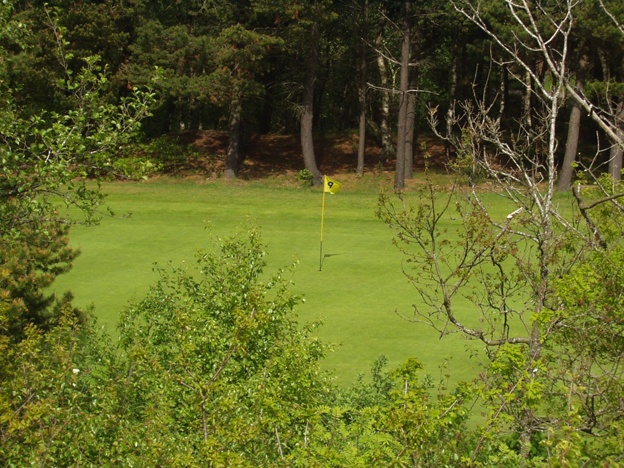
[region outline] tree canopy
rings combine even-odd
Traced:
[[[161,2],[107,2],[6,3],[5,18],[18,26],[3,38],[6,53],[4,86],[22,91],[14,97],[24,110],[36,113],[39,107],[57,111],[67,107],[67,96],[54,85],[68,69],[78,70],[80,61],[96,55],[111,75],[110,95],[120,97],[160,76],[153,115],[144,122],[144,128],[151,137],[188,130],[217,129],[229,132],[230,140],[225,176],[236,177],[249,136],[258,133],[284,133],[301,135],[302,168],[310,169],[317,181],[322,161],[314,150],[313,136],[359,129],[363,158],[367,136],[383,147],[382,158],[395,158],[400,169],[396,181],[398,188],[411,176],[418,148],[413,139],[428,128],[427,107],[437,107],[441,116],[462,101],[488,100],[489,114],[512,133],[520,125],[530,126],[541,110],[536,100],[540,82],[547,85],[554,76],[565,81],[561,106],[583,108],[588,118],[577,118],[569,129],[561,126],[556,138],[563,141],[567,132],[574,137],[566,145],[560,144],[555,155],[558,171],[563,173],[562,188],[569,187],[575,172],[568,170],[574,161],[587,164],[609,165],[612,176],[618,178],[620,129],[622,54],[622,10],[618,2],[592,1],[554,3],[470,2],[466,1],[389,4],[373,1],[317,2],[181,2],[171,5]],[[577,160],[579,142],[587,156]],[[456,131],[448,118],[438,123]],[[362,173],[361,163],[354,159],[353,167]],[[58,51],[59,41],[64,42],[64,53]],[[401,68],[406,73],[401,86]]]
[[[624,148],[624,9],[619,1],[437,1],[392,3],[373,1],[93,1],[60,0],[52,3],[3,1],[0,8],[0,460],[5,466],[573,466],[623,463],[624,354],[622,334],[624,190],[620,181]],[[212,128],[229,133],[225,176],[236,177],[248,134],[272,132],[299,135],[303,165],[315,184],[322,180],[322,163],[314,147],[315,134],[359,130],[358,173],[368,132],[383,146],[382,157],[396,159],[395,189],[380,194],[378,216],[394,231],[396,244],[407,258],[405,273],[416,290],[415,319],[426,322],[442,337],[456,332],[484,344],[484,367],[471,381],[450,386],[446,378],[434,381],[414,357],[395,369],[387,369],[384,357],[372,364],[371,377],[338,389],[320,366],[327,348],[314,337],[314,324],[298,324],[288,269],[266,272],[266,248],[255,226],[218,242],[215,251],[198,252],[192,267],[158,266],[158,278],[147,294],[120,314],[118,343],[99,331],[90,312],[73,307],[71,293],[58,298],[47,289],[78,255],[67,240],[73,223],[97,224],[105,199],[96,182],[103,177],[141,177],[165,162],[163,135]],[[438,187],[430,178],[411,195],[403,190],[413,168],[417,136],[425,131],[446,144],[452,187]],[[502,200],[496,213],[483,197],[492,191]],[[483,421],[469,420],[475,400],[483,410]],[[556,190],[571,190],[563,207]],[[457,309],[459,298],[471,307]]]

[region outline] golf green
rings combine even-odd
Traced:
[[[325,367],[336,374],[340,383],[352,383],[358,374],[368,372],[373,361],[382,354],[388,357],[390,366],[397,366],[410,356],[420,359],[435,379],[439,374],[438,366],[448,359],[453,379],[459,379],[470,374],[476,364],[469,360],[469,351],[479,344],[453,336],[442,339],[426,325],[407,320],[412,314],[412,303],[417,300],[415,291],[402,273],[402,256],[392,244],[392,231],[375,216],[379,188],[346,183],[338,194],[325,196],[322,257],[320,244],[322,189],[280,186],[249,182],[159,180],[140,183],[106,183],[102,190],[108,194],[107,204],[119,217],[104,217],[97,227],[74,226],[71,233],[71,244],[81,250],[72,270],[57,281],[55,290],[72,290],[78,306],[92,305],[100,323],[114,335],[119,313],[131,301],[140,300],[156,278],[152,265],[170,263],[179,266],[193,261],[197,249],[211,249],[217,236],[228,237],[244,226],[258,226],[268,248],[268,274],[297,262],[293,277],[292,291],[306,300],[296,308],[299,322],[323,321],[317,335],[325,342],[334,344],[334,351],[326,358]]]

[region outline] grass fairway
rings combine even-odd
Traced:
[[[345,183],[339,194],[326,196],[323,269],[319,272],[319,247],[322,192],[318,189],[278,186],[267,183],[214,181],[206,183],[164,180],[141,183],[107,183],[102,190],[109,195],[107,204],[117,213],[133,213],[129,219],[105,218],[100,226],[88,228],[78,226],[72,229],[71,244],[82,251],[71,272],[58,280],[55,290],[73,290],[78,306],[94,305],[100,323],[114,333],[119,313],[129,301],[140,300],[157,277],[152,270],[153,264],[192,262],[197,249],[210,249],[214,236],[230,236],[239,227],[251,224],[259,227],[268,248],[269,273],[298,260],[294,278],[294,292],[303,296],[306,301],[297,308],[299,321],[306,322],[322,319],[324,323],[317,334],[325,341],[336,344],[335,350],[326,361],[326,367],[334,371],[342,383],[349,384],[360,373],[367,373],[373,361],[381,354],[387,355],[393,367],[412,355],[418,357],[434,377],[438,376],[438,365],[449,357],[453,378],[459,380],[473,372],[475,363],[469,360],[467,346],[474,348],[477,344],[453,336],[442,340],[427,326],[408,322],[397,315],[396,311],[409,315],[416,294],[401,272],[401,255],[391,243],[392,233],[375,215],[380,179]]]

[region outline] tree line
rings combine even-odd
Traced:
[[[276,132],[300,135],[304,166],[320,181],[313,135],[324,132],[359,131],[360,148],[353,169],[362,174],[367,135],[382,145],[382,158],[396,160],[396,188],[402,188],[405,178],[412,177],[417,134],[430,131],[429,110],[436,107],[442,117],[437,128],[447,134],[459,131],[450,115],[458,102],[487,102],[489,115],[511,132],[520,127],[530,128],[544,111],[536,94],[558,72],[567,83],[562,101],[561,126],[557,156],[561,188],[569,187],[573,177],[572,165],[583,153],[582,163],[589,164],[593,155],[617,178],[621,167],[621,127],[614,121],[602,126],[607,117],[623,118],[621,6],[616,2],[593,0],[562,3],[548,1],[528,6],[533,15],[527,16],[510,2],[427,2],[327,1],[263,1],[223,2],[187,0],[174,3],[112,0],[103,2],[16,2],[12,13],[26,33],[24,39],[32,48],[25,49],[6,37],[7,86],[20,89],[19,103],[26,112],[61,109],[67,104],[53,85],[67,70],[77,71],[83,58],[96,56],[111,78],[109,93],[117,98],[149,83],[157,97],[151,116],[143,125],[150,137],[183,130],[224,129],[229,135],[225,177],[236,177],[248,134]],[[565,35],[548,42],[552,28],[566,27]],[[64,31],[62,36],[50,26],[50,14]],[[57,45],[63,39],[65,56],[59,56]]]
[[[575,466],[622,464],[624,389],[622,206],[621,201],[623,11],[619,2],[596,1],[406,2],[69,2],[49,3],[9,1],[0,4],[0,381],[0,460],[4,465],[275,466]],[[118,344],[99,331],[90,312],[74,308],[70,294],[57,298],[46,289],[78,254],[67,242],[72,223],[97,224],[104,196],[91,180],[122,170],[145,170],[151,161],[137,157],[137,140],[192,128],[226,128],[230,134],[229,169],[235,177],[245,132],[299,132],[306,167],[317,177],[312,132],[357,128],[375,135],[396,163],[395,191],[380,194],[378,217],[390,227],[407,260],[405,270],[418,298],[412,319],[427,322],[441,337],[457,332],[484,344],[485,365],[471,381],[450,387],[446,377],[434,381],[414,358],[395,369],[386,369],[383,358],[372,364],[371,377],[343,390],[335,387],[320,365],[327,348],[314,337],[313,327],[296,323],[297,298],[289,292],[286,270],[265,276],[265,246],[255,228],[218,242],[217,252],[198,252],[195,271],[163,267],[148,294],[121,313]],[[428,181],[412,196],[400,190],[413,162],[414,135],[426,128],[447,143],[449,169],[456,181],[450,189]],[[502,198],[496,211],[484,200],[483,183]],[[484,410],[481,423],[469,419],[474,401]]]

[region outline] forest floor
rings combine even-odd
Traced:
[[[244,158],[239,170],[239,178],[247,180],[255,180],[274,177],[296,180],[296,174],[304,168],[300,142],[296,135],[255,135],[246,141],[241,152]],[[223,173],[228,143],[227,132],[209,130],[203,131],[186,132],[179,137],[182,143],[193,147],[197,155],[187,167],[181,168],[181,175],[218,176]],[[358,133],[329,135],[315,139],[315,149],[319,170],[326,175],[355,176],[358,148]],[[417,143],[415,155],[415,170],[423,169],[426,154],[432,167],[443,168],[446,156],[444,144],[428,137]],[[369,140],[366,145],[365,158],[365,172],[379,171],[394,172],[395,160],[380,160],[381,149],[374,140]]]

